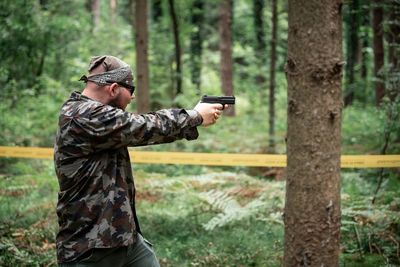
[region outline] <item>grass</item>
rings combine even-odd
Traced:
[[[267,180],[240,172],[231,172],[221,171],[215,168],[203,168],[201,173],[193,175],[170,176],[164,173],[147,172],[139,168],[136,173],[138,212],[142,230],[147,239],[154,243],[156,251],[162,266],[281,266],[283,254],[283,229],[282,216],[284,193],[284,181]],[[52,169],[52,161],[41,161],[23,160],[24,165],[42,166],[33,174],[22,173],[0,176],[0,187],[0,266],[56,266],[55,251],[55,234],[57,230],[57,220],[54,212],[58,185]],[[375,186],[358,172],[343,172],[342,199],[343,218],[341,266],[395,266],[399,263],[398,250],[400,215],[400,184],[396,177],[389,177],[386,186],[379,196],[376,205],[370,204],[370,196]],[[254,201],[258,201],[256,205],[250,206]],[[24,171],[32,171],[28,168]]]

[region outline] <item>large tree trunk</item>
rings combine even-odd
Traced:
[[[340,179],[341,113],[342,107],[341,88],[342,68],[344,63],[342,57],[341,0],[289,0],[289,20],[288,53],[286,72],[288,84],[288,97],[287,174],[285,209],[284,213],[285,235],[284,266],[290,267],[297,266],[328,266],[339,266],[340,241],[339,243],[341,214],[340,203]]]
[[[220,47],[220,58],[221,76],[221,80],[222,90],[223,94],[229,96],[233,95],[233,68],[232,57],[231,24],[231,16],[232,18],[231,9],[231,4],[230,0],[221,0],[219,11],[220,11],[219,23]],[[225,110],[224,114],[230,116],[234,116],[235,112],[234,105]]]
[[[278,24],[277,0],[272,0],[272,22],[271,20],[272,28],[272,33],[270,46],[271,46],[270,70],[269,98],[269,149],[271,153],[275,153],[275,86],[276,88],[275,77],[276,61],[277,55],[276,51],[277,45],[277,22]]]
[[[355,89],[355,67],[357,62],[357,58],[359,47],[359,38],[358,34],[359,30],[359,0],[354,0],[349,3],[349,8],[346,21],[347,21],[347,53],[346,76],[346,91],[344,101],[345,106],[352,105],[354,99]]]
[[[192,83],[196,86],[196,90],[199,96],[201,93],[200,87],[201,85],[201,79],[202,57],[202,46],[203,34],[204,12],[203,8],[204,6],[203,0],[195,0],[192,7],[191,12],[191,17],[192,27],[190,49],[191,47],[191,79]]]
[[[378,106],[380,105],[385,94],[385,90],[383,74],[380,72],[384,65],[384,58],[383,35],[383,10],[382,3],[384,1],[378,0],[374,0],[373,2],[375,5],[373,9],[373,40],[374,62],[374,74],[376,79],[375,86],[375,97],[376,105]]]
[[[148,14],[147,0],[136,0],[135,18],[136,32],[135,42],[136,48],[136,62],[137,84],[138,89],[136,95],[137,93],[137,109],[139,113],[150,112],[149,82],[148,50],[148,35],[147,12]]]
[[[176,95],[178,95],[182,93],[182,75],[181,54],[181,44],[180,44],[178,20],[176,13],[174,4],[174,0],[168,0],[169,9],[172,22],[172,28],[174,37],[175,51],[175,62],[176,66],[175,71],[176,91]]]

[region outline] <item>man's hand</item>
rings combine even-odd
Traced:
[[[202,103],[198,103],[194,109],[195,110],[200,113],[201,117],[202,115],[203,121],[202,126],[208,126],[214,124],[218,119],[221,115],[223,106],[221,105],[223,104],[214,104]],[[225,104],[225,108],[229,107]]]

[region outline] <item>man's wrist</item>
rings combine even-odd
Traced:
[[[192,121],[193,122],[189,123],[195,127],[201,125],[203,122],[203,118],[200,113],[196,110],[192,109],[194,110],[186,110],[189,116],[192,120]]]

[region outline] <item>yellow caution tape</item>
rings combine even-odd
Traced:
[[[286,155],[252,154],[234,154],[212,153],[198,153],[176,152],[160,152],[138,151],[129,151],[131,161],[137,163],[168,164],[206,165],[213,166],[241,166],[264,167],[286,167]],[[341,168],[383,168],[400,167],[400,155],[343,155],[341,158]],[[10,147],[0,146],[0,157],[28,158],[41,159],[53,159],[53,148],[25,147]]]

